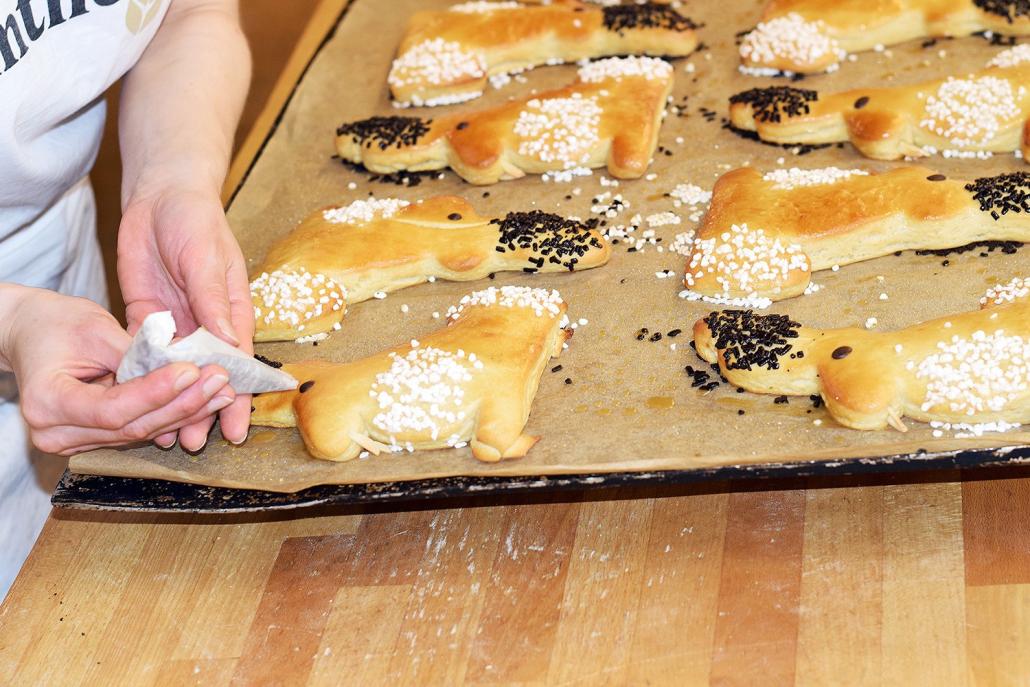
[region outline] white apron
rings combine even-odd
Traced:
[[[106,116],[103,93],[135,64],[157,30],[170,0],[0,0],[0,281],[56,290],[107,304],[102,261],[95,233],[95,203],[87,175],[95,160]],[[12,376],[0,373],[0,600],[6,594],[49,513],[49,476],[60,466],[59,459],[31,451],[16,400],[17,392]]]

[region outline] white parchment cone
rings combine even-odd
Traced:
[[[174,362],[189,362],[201,366],[214,364],[222,367],[229,373],[229,383],[237,394],[261,393],[295,389],[298,384],[297,380],[285,372],[263,363],[216,337],[202,327],[173,344],[172,340],[176,330],[174,319],[170,311],[149,314],[138,331],[117,370],[116,379],[118,383],[123,383]]]

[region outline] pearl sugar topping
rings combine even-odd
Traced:
[[[953,336],[950,341],[938,343],[938,351],[926,357],[917,365],[913,362],[908,363],[908,369],[914,369],[916,377],[927,382],[926,395],[921,407],[924,412],[943,404],[951,411],[971,416],[981,412],[1000,412],[1013,400],[1027,392],[1027,381],[1030,376],[1030,341],[1015,335],[1007,335],[1000,329],[991,334],[979,330],[967,337]]]
[[[324,220],[334,224],[360,224],[370,222],[377,218],[386,219],[390,218],[400,210],[410,205],[409,201],[393,198],[385,198],[381,199],[369,198],[357,200],[348,205],[328,209],[323,212]]]
[[[578,93],[566,98],[532,99],[520,113],[513,130],[521,139],[518,150],[519,155],[535,158],[546,163],[556,163],[561,169],[571,169],[582,165],[588,160],[590,151],[599,141],[599,128],[602,111],[595,97],[584,97]]]
[[[395,435],[405,432],[429,432],[433,440],[439,439],[441,424],[450,425],[464,421],[467,415],[464,405],[464,384],[472,379],[475,372],[483,368],[483,363],[473,354],[462,351],[452,352],[432,347],[415,347],[405,355],[390,353],[391,364],[388,370],[377,375],[369,393],[376,401],[381,411],[372,418],[372,424],[391,435],[391,444],[398,444]]]
[[[262,305],[255,305],[255,319],[267,324],[277,321],[290,325],[300,331],[304,330],[304,323],[313,318],[320,316],[329,309],[335,312],[345,308],[346,291],[343,287],[322,274],[315,274],[301,268],[297,271],[279,270],[261,273],[250,285],[252,296],[258,299]]]

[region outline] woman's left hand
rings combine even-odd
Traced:
[[[118,276],[126,306],[128,329],[133,335],[146,316],[154,312],[171,310],[180,335],[185,335],[202,326],[226,341],[249,353],[253,352],[254,319],[246,267],[242,253],[229,227],[219,197],[213,193],[188,189],[173,189],[128,202],[120,225],[118,243]],[[242,443],[247,436],[250,414],[250,396],[238,396],[234,403],[219,413],[222,436],[234,443]],[[181,429],[178,434],[180,446],[195,452],[203,447],[214,421],[213,417]],[[175,434],[159,437],[159,443],[166,446],[175,440]]]

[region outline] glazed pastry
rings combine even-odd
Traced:
[[[342,159],[361,164],[374,173],[389,173],[401,170],[437,170],[449,167],[470,183],[481,185],[541,173],[581,174],[606,164],[610,175],[620,178],[638,178],[645,173],[655,148],[666,102],[673,84],[672,65],[658,58],[628,58],[605,59],[580,67],[577,81],[569,86],[520,99],[490,109],[452,114],[433,119],[414,117],[375,117],[345,124],[337,130],[336,147]]]
[[[513,2],[463,2],[443,11],[421,11],[412,16],[387,79],[394,99],[400,105],[431,106],[462,102],[481,96],[489,79],[498,86],[511,79],[508,75],[546,64],[557,64],[613,55],[686,56],[697,48],[695,24],[667,5],[651,3],[601,7],[572,0],[565,0],[541,6],[528,6]]]
[[[857,89],[833,94],[821,94],[813,90],[784,87],[755,88],[735,95],[730,99],[729,124],[738,129],[755,132],[762,140],[782,144],[816,144],[849,141],[865,156],[885,160],[922,156],[942,152],[945,156],[976,157],[989,153],[1018,151],[1025,157],[1030,151],[1030,132],[1027,128],[1027,119],[1030,114],[1030,98],[1026,86],[1030,81],[1030,45],[1021,45],[1000,53],[982,70],[976,73],[899,87]]]
[[[859,169],[778,169],[764,174],[747,167],[726,173],[715,184],[709,209],[698,229],[686,265],[683,298],[748,307],[767,307],[771,302],[801,295],[811,286],[812,272],[880,257],[902,250],[951,248],[986,240],[1030,242],[1030,173],[1018,172],[968,181],[948,178],[923,167],[911,166],[874,175]]]
[[[463,198],[440,196],[414,203],[396,199],[370,199],[317,211],[271,247],[251,286],[256,323],[255,341],[289,340],[320,335],[340,327],[347,303],[356,303],[429,280],[472,281],[500,271],[557,272],[587,269],[607,263],[612,249],[597,230],[581,222],[540,211],[513,212],[502,218],[482,218]]]
[[[1005,35],[1030,35],[1030,4],[1010,0],[818,0],[771,0],[762,14],[762,21],[742,39],[739,49],[743,72],[757,75],[811,73],[835,70],[845,55],[921,38],[965,36],[984,31]]]
[[[982,300],[983,309],[932,320],[895,332],[878,332],[855,328],[823,330],[804,327],[784,315],[761,315],[741,310],[714,312],[694,325],[694,341],[699,355],[708,362],[716,363],[729,382],[752,392],[780,395],[821,395],[831,416],[843,426],[865,430],[884,429],[889,425],[906,432],[903,416],[926,422],[968,425],[1030,423],[1030,281],[1018,279],[990,291]]]
[[[557,291],[510,286],[474,292],[448,311],[448,326],[417,340],[354,362],[341,364],[316,361],[284,365],[282,369],[302,381],[296,391],[261,394],[253,399],[252,425],[298,428],[310,453],[318,458],[343,462],[358,457],[360,453],[462,447],[468,442],[475,457],[488,462],[524,456],[539,438],[523,433],[546,361],[559,354],[571,333],[564,328],[566,306]]]

